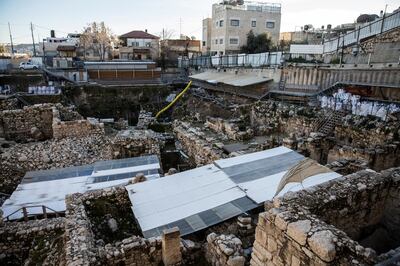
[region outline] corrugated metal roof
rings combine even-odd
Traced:
[[[36,208],[28,207],[36,205],[40,206],[44,205],[58,212],[62,212],[66,210],[65,201],[65,196],[69,194],[82,193],[92,190],[105,188],[120,185],[124,185],[139,173],[144,173],[149,180],[159,178],[160,164],[157,156],[144,156],[119,160],[101,161],[94,164],[82,166],[32,172],[28,172],[22,182],[13,193],[9,199],[3,204],[2,208],[5,218],[22,207],[27,207],[28,214],[42,214],[42,207]],[[12,219],[18,219],[23,217],[22,212],[17,212],[9,218]]]
[[[132,209],[145,237],[161,236],[162,230],[176,226],[180,227],[181,235],[186,235],[219,223],[255,208],[267,200],[271,200],[275,194],[279,183],[287,170],[303,160],[303,156],[285,147],[279,147],[274,149],[216,161],[212,164],[152,181],[126,186],[132,205]],[[294,191],[326,181],[341,176],[337,173],[331,172],[326,174],[312,176],[306,179],[302,184],[296,183],[288,183],[278,196],[288,191]]]
[[[202,73],[190,76],[190,78],[203,81],[214,84],[219,83],[227,84],[232,86],[241,87],[259,84],[268,82],[273,80],[272,78],[255,73],[240,73],[236,74],[231,72],[215,72],[207,71]]]

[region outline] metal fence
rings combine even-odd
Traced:
[[[189,59],[187,58],[180,58],[178,64],[179,68],[190,67],[215,68],[220,67],[253,67],[274,66],[281,65],[283,57],[283,52],[266,52],[268,53],[250,54],[222,55],[223,56],[201,56],[194,58]]]
[[[324,44],[324,53],[328,53],[336,51],[341,48],[360,42],[362,40],[375,35],[380,34],[393,29],[400,26],[400,11],[386,16],[382,18],[367,25],[350,32],[332,40],[326,41]]]

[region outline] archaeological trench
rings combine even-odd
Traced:
[[[68,195],[65,199],[66,212],[10,221],[4,216],[0,226],[0,265],[231,265],[375,265],[394,265],[400,251],[400,167],[400,139],[400,114],[395,113],[388,115],[385,121],[375,116],[359,116],[344,112],[334,118],[333,125],[327,125],[321,130],[321,122],[332,119],[332,109],[270,99],[258,101],[243,97],[193,88],[170,110],[157,120],[153,117],[165,104],[165,99],[171,92],[180,90],[181,86],[174,87],[160,86],[136,88],[76,87],[67,87],[61,96],[26,99],[28,106],[15,97],[0,101],[0,188],[2,204],[17,187],[26,172],[91,164],[97,161],[128,158],[146,155],[157,155],[161,162],[163,179],[175,172],[181,172],[210,164],[217,160],[284,146],[312,159],[343,176],[296,192],[289,192],[264,203],[250,211],[189,235],[181,236],[179,227],[164,230],[160,237],[145,238],[132,212],[127,190],[121,186]],[[149,182],[145,178],[138,180],[133,176],[133,182]]]

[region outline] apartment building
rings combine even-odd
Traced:
[[[266,33],[271,39],[274,44],[278,44],[281,24],[281,5],[274,3],[242,1],[224,1],[218,4],[214,4],[212,8],[211,30],[207,31],[204,25],[207,21],[203,21],[203,46],[207,47],[209,41],[211,42],[210,51],[212,55],[220,55],[235,54],[240,52],[240,47],[247,44],[247,34],[252,30],[255,35]],[[211,37],[207,36],[211,33]]]
[[[207,55],[210,54],[211,48],[211,36],[212,20],[211,18],[207,18],[203,20],[203,24],[202,43],[202,51],[203,55]]]

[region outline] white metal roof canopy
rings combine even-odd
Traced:
[[[273,198],[280,182],[285,173],[304,159],[303,156],[285,147],[280,147],[264,151],[216,161],[212,164],[159,179],[132,185],[126,186],[132,205],[132,209],[145,237],[161,236],[162,230],[178,226],[183,236],[208,227],[234,217],[255,208],[264,202]],[[278,195],[282,195],[289,191],[295,191],[331,180],[341,175],[333,172],[315,175],[305,179],[302,183],[288,183]]]

